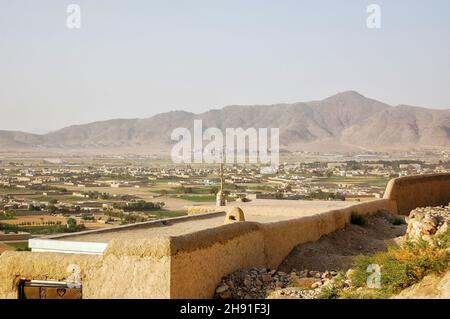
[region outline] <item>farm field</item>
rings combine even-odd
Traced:
[[[390,178],[386,177],[374,176],[351,177],[332,176],[332,177],[316,179],[322,183],[349,184],[360,185],[360,186],[364,185],[369,186],[386,187],[387,184]]]
[[[21,241],[19,242],[6,242],[2,244],[9,246],[10,246],[16,249],[17,250],[28,250],[28,241]]]
[[[20,225],[24,223],[30,223],[33,225],[38,225],[49,222],[61,222],[61,224],[66,224],[66,222],[67,218],[63,217],[48,215],[34,215],[32,216],[20,216],[13,218],[15,219],[2,220],[1,222],[4,224],[16,225]]]

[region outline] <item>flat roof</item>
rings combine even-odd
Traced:
[[[154,221],[121,226],[112,228],[87,231],[78,233],[59,235],[50,237],[51,239],[100,243],[107,243],[113,239],[132,239],[149,238],[163,236],[174,236],[186,234],[223,225],[224,222],[225,212],[214,212]],[[228,205],[230,207],[241,207],[244,211],[246,221],[266,223],[292,219],[304,216],[314,215],[320,213],[336,209],[348,207],[360,203],[356,202],[332,201],[314,201],[292,200],[253,200],[255,201],[245,203],[241,202],[233,202]],[[219,207],[211,206],[199,206],[214,209],[219,209]]]

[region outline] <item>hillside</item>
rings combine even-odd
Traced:
[[[192,128],[194,119],[203,119],[203,127],[217,127],[221,129],[242,127],[267,128],[278,127],[280,131],[280,145],[283,149],[314,151],[340,151],[409,149],[432,148],[450,148],[450,110],[436,110],[402,105],[394,107],[366,97],[354,91],[346,91],[320,101],[302,102],[290,104],[260,105],[234,105],[198,114],[181,111],[162,113],[146,119],[117,119],[70,126],[44,135],[31,134],[20,132],[0,131],[0,146],[7,150],[81,149],[94,151],[116,150],[141,151],[156,150],[163,153],[169,152],[171,144],[170,135],[173,129],[180,127]]]

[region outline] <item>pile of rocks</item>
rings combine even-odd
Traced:
[[[263,268],[259,269],[254,268],[246,271],[237,271],[223,278],[216,290],[215,297],[225,299],[259,299],[271,297],[313,299],[320,293],[321,288],[329,283],[338,273],[335,271],[328,271],[322,272],[305,270],[298,272],[294,270],[289,273],[273,270]]]
[[[408,225],[406,234],[405,236],[406,240],[411,240],[413,241],[421,239],[421,238],[428,241],[431,240],[432,236],[445,232],[449,229],[450,219],[450,207],[433,207],[417,208],[412,211],[409,216],[406,220]]]

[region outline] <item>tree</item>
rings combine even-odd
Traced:
[[[52,205],[48,206],[48,209],[51,214],[55,214],[58,210],[56,206]]]
[[[77,221],[73,218],[68,218],[67,221],[67,227],[69,232],[76,232],[78,229],[77,225]]]

